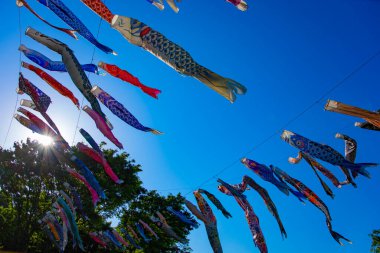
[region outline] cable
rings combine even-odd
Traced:
[[[193,189],[193,187],[184,187],[180,188],[170,188],[166,189],[156,190],[154,191],[163,192],[177,191],[186,190]],[[214,183],[215,182],[204,185],[205,186],[210,186],[214,184]]]
[[[83,109],[79,108],[79,113],[77,119],[76,125],[74,131],[74,132],[72,143],[72,147],[74,144],[75,140],[77,131],[79,127],[79,123],[81,115],[82,110]],[[82,106],[84,102],[84,98],[85,98],[83,95],[81,102],[80,106],[81,104]]]
[[[4,140],[3,147],[5,147],[6,142],[8,138],[10,131],[13,121],[14,117],[13,115],[15,114],[17,108],[19,97],[19,96],[17,93],[15,106],[11,117],[11,118],[9,126],[7,130],[7,132]]]
[[[80,107],[76,125],[74,131],[72,143],[72,147],[73,146],[76,138],[77,131],[79,127],[79,123],[81,116],[82,110]],[[97,32],[96,39],[98,39],[100,32],[101,25],[103,21],[101,17],[98,25],[98,29]],[[90,63],[92,64],[94,60],[95,50],[96,52],[96,46],[94,46],[93,49],[92,58],[91,56],[91,61]],[[83,105],[85,96],[82,97],[81,105]],[[90,77],[91,73],[88,73],[87,76],[90,81]]]
[[[21,19],[21,9],[22,8],[18,7],[18,17],[19,15],[18,19],[19,33],[19,46],[21,46],[22,42],[22,36]],[[21,66],[22,58],[22,54],[20,50],[19,51],[19,72],[21,72]]]
[[[191,187],[183,187],[181,188],[172,188],[156,190],[156,191],[160,192],[179,191],[184,190],[188,190],[190,189],[191,191],[186,193],[184,196],[188,195],[190,193],[195,189]],[[295,157],[298,155],[298,151],[292,155],[287,155],[273,162],[273,164],[276,164],[290,157]],[[227,166],[211,178],[214,179],[221,174],[227,169],[232,167],[241,159],[234,161],[234,165]],[[212,179],[210,179],[208,179],[201,183],[197,188],[197,189],[203,187],[214,185],[217,182],[213,182],[208,184],[205,184]],[[341,133],[353,124],[350,122],[340,129],[339,133]],[[264,144],[269,137],[254,147],[257,149],[260,146]],[[242,156],[245,156],[249,154],[252,150],[247,152]],[[239,177],[234,177],[233,179],[240,179],[240,175]]]
[[[380,55],[380,50],[379,50],[373,54],[355,68],[348,74],[329,89],[325,92],[317,99],[309,105],[303,110],[295,116],[286,122],[282,127],[277,130],[251,149],[246,152],[242,157],[246,156],[255,150],[262,146],[274,137],[278,135],[282,130],[297,120],[310,110],[317,104],[321,102],[326,96],[330,94],[339,87],[343,85],[350,78],[360,71],[377,57]],[[235,160],[228,165],[222,169],[217,173],[204,181],[194,189],[197,189],[203,186],[210,181],[214,179],[221,174],[227,170],[231,168],[240,161],[240,158]],[[190,191],[183,196],[186,196],[193,191]]]
[[[5,138],[4,137],[3,147],[5,147],[12,125],[14,119],[14,115],[16,111],[19,99],[19,95],[17,92],[16,98],[15,107],[14,105],[13,114],[12,112],[10,123],[7,130]],[[21,8],[18,8],[18,19],[19,37],[19,45],[20,47],[22,43],[22,39],[21,16]],[[19,50],[19,72],[21,72],[22,53]]]

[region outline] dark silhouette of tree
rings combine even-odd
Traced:
[[[63,154],[67,159],[67,164],[58,161],[50,146],[44,146],[27,138],[26,142],[15,142],[12,149],[0,149],[0,249],[28,252],[54,252],[58,251],[49,240],[38,221],[43,217],[46,212],[51,210],[53,204],[57,198],[59,189],[69,193],[62,183],[67,182],[75,188],[80,194],[87,218],[77,212],[77,222],[81,237],[88,252],[115,252],[119,251],[128,252],[190,252],[187,237],[192,228],[181,222],[175,217],[166,211],[166,206],[171,206],[177,210],[182,210],[191,219],[191,214],[187,212],[182,208],[183,197],[176,195],[161,196],[155,191],[149,191],[143,187],[138,175],[141,169],[127,153],[105,148],[106,144],[102,143],[101,147],[109,164],[124,183],[120,185],[114,183],[105,173],[102,167],[84,154],[79,153],[77,149],[73,148],[74,154],[82,160],[93,172],[105,192],[107,199],[101,201],[94,209],[90,194],[85,186],[72,177],[65,171],[64,166],[74,167],[69,161],[67,154]],[[158,235],[160,239],[154,239],[149,243],[145,243],[142,239],[137,241],[143,250],[136,250],[133,246],[120,250],[114,247],[104,249],[98,245],[87,234],[92,231],[104,231],[111,228],[111,220],[119,222],[118,228],[127,228],[128,224],[137,232],[135,224],[140,219],[147,223]],[[185,244],[180,243],[166,234],[150,220],[150,216],[155,215],[156,210],[162,212],[179,237],[184,238]],[[69,242],[66,248],[67,252],[79,252],[79,249],[72,249],[72,243],[69,235]]]
[[[371,252],[376,253],[380,253],[380,230],[374,230],[370,235],[372,239]]]

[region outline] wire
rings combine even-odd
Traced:
[[[188,190],[192,190],[184,195],[184,196],[188,195],[190,193],[195,189],[191,187],[180,187],[182,188],[177,188],[159,189],[161,190],[156,189],[156,191],[161,192],[177,191]],[[297,152],[292,155],[287,155],[274,161],[273,160],[273,164],[276,164],[291,157],[296,157],[298,154],[298,152]],[[202,184],[197,187],[197,189],[203,187],[211,186],[217,184],[216,182],[209,183],[207,182],[211,180],[205,180]],[[341,130],[339,132],[341,133],[353,124],[350,122],[343,127],[339,129]],[[214,178],[215,180],[218,175],[222,174],[222,171],[221,171],[219,172],[218,172],[217,176],[212,177]],[[242,176],[238,176],[231,179],[232,180],[238,179]],[[243,155],[245,156],[251,152],[247,152]],[[259,143],[256,147],[256,149],[257,149],[260,144]],[[236,164],[235,162],[234,166]]]
[[[13,115],[15,114],[17,108],[19,97],[19,96],[17,93],[16,100],[16,101],[13,111],[10,122],[9,127],[8,127],[6,135],[4,141],[3,146],[4,148],[7,141],[10,131],[13,121],[14,117]]]
[[[18,7],[18,18],[19,34],[19,46],[21,46],[22,42],[22,36],[21,19],[21,7]],[[19,72],[21,72],[21,66],[22,58],[22,54],[20,50],[19,51]]]
[[[77,131],[79,127],[79,123],[81,115],[82,110],[83,109],[79,108],[79,113],[77,118],[76,125],[74,131],[74,132],[72,143],[72,147],[74,144],[75,140]],[[84,98],[85,98],[83,95],[81,102],[80,106],[81,104],[82,106],[84,102]]]
[[[80,107],[76,125],[74,131],[72,143],[72,147],[73,146],[76,138],[77,131],[79,127],[79,122],[81,117],[82,111],[82,110]],[[101,17],[98,25],[98,29],[97,32],[96,39],[98,39],[100,32],[101,25],[103,21]],[[96,52],[96,46],[94,46],[93,49],[92,58],[91,56],[91,61],[90,63],[92,64],[94,60],[95,50]],[[83,105],[85,96],[82,97],[81,105]],[[87,76],[90,81],[90,77],[91,73],[87,73],[89,74]]]
[[[309,105],[303,110],[295,116],[286,122],[283,126],[267,137],[262,141],[242,155],[246,156],[265,144],[280,133],[283,129],[287,127],[300,118],[306,113],[323,100],[327,96],[341,86],[348,80],[353,76],[359,72],[371,62],[380,55],[380,50],[379,50],[373,54],[355,68],[348,74],[342,79],[335,84],[329,89],[325,92],[317,99]],[[204,181],[199,185],[195,188],[193,190],[197,189],[203,186],[212,180],[217,178],[218,176],[234,166],[240,161],[239,157],[215,174]],[[189,191],[183,196],[186,196],[193,191]]]
[[[170,188],[166,189],[156,190],[154,191],[163,192],[177,191],[193,189],[193,187],[184,187],[180,188]],[[204,187],[206,186],[210,186],[216,184],[214,182],[204,185]]]
[[[19,95],[17,92],[16,98],[15,107],[14,105],[13,114],[12,112],[10,123],[7,130],[5,138],[4,137],[3,147],[5,147],[12,125],[14,119],[14,115],[16,111],[19,99]],[[19,46],[21,46],[22,42],[22,34],[21,15],[21,9],[22,8],[18,7],[18,20],[19,38]],[[22,53],[19,50],[19,72],[21,72]]]

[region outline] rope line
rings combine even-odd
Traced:
[[[79,126],[79,124],[82,112],[82,110],[80,107],[76,125],[74,131],[72,143],[72,147],[73,146],[75,142],[76,136]],[[100,32],[101,25],[103,21],[101,17],[98,26],[98,28],[96,36],[96,39],[98,39]],[[90,63],[92,64],[94,60],[95,50],[96,52],[96,46],[94,46],[93,49],[92,58],[91,56],[91,61]],[[83,106],[84,101],[85,97],[83,95],[82,100],[80,105]],[[87,76],[90,81],[90,77],[91,73],[88,73]]]
[[[10,131],[13,123],[14,117],[14,115],[16,111],[19,99],[19,95],[17,92],[16,99],[16,100],[12,115],[11,116],[10,124],[9,125],[4,139],[3,146],[4,148],[9,136]],[[18,8],[18,20],[19,38],[19,46],[21,46],[22,42],[22,34],[21,15],[21,8]],[[19,50],[19,72],[21,72],[22,53]]]
[[[380,50],[379,50],[373,54],[356,67],[348,74],[344,78],[339,81],[303,110],[295,116],[289,120],[280,128],[266,138],[258,144],[243,154],[243,158],[265,144],[280,133],[283,129],[287,127],[296,121],[313,108],[314,106],[323,101],[323,99],[345,83],[349,79],[359,72],[376,58],[380,55]],[[203,186],[223,173],[237,164],[241,160],[238,158],[225,167],[215,174],[204,181],[192,190],[195,190]],[[189,191],[183,196],[186,196],[193,191]]]

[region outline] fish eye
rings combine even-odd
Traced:
[[[296,143],[297,146],[302,147],[303,146],[303,142],[301,140],[297,140]]]

